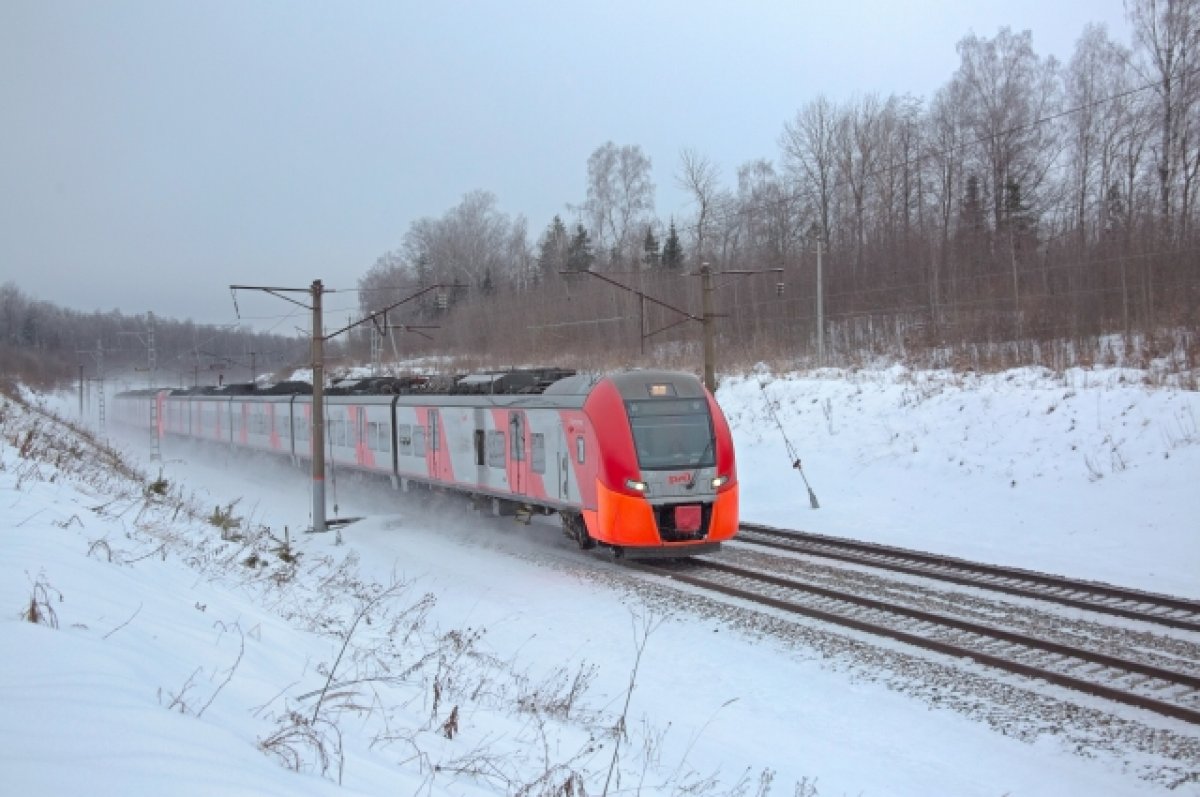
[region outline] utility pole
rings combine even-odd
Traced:
[[[97,339],[96,348],[92,350],[78,350],[76,354],[86,354],[93,357],[96,369],[96,376],[94,380],[98,386],[98,430],[103,436],[105,424],[104,381],[105,377],[104,366],[104,352],[102,339]],[[81,415],[82,413],[82,400],[83,388],[81,384]],[[81,365],[80,370],[82,383],[83,366]]]
[[[326,532],[325,505],[324,386],[324,346],[322,308],[322,297],[324,290],[320,279],[313,281],[311,288],[312,314],[312,341],[311,345],[313,376],[312,425],[311,437],[313,462],[312,476],[313,482],[313,533]]]
[[[823,366],[825,362],[824,341],[824,313],[823,290],[822,261],[822,239],[818,236],[816,243],[816,269],[817,337],[818,364]]]
[[[712,270],[706,261],[701,266],[700,273],[702,284],[702,315],[703,337],[704,383],[711,394],[716,392],[714,353],[715,347],[714,343],[713,289]]]
[[[645,311],[646,299],[645,295],[639,295],[639,323],[640,345],[640,353],[643,357],[645,353],[646,330],[645,327]]]
[[[313,378],[311,437],[312,453],[312,495],[313,533],[320,533],[329,530],[325,512],[325,471],[324,342],[364,323],[374,320],[394,308],[433,290],[449,288],[465,288],[469,286],[456,284],[436,284],[426,288],[329,334],[323,334],[322,296],[333,290],[324,288],[321,280],[316,279],[309,288],[296,288],[238,285],[230,285],[236,313],[240,319],[236,298],[237,290],[254,290],[269,293],[311,311],[312,315],[311,347]],[[302,302],[284,295],[286,293],[309,293],[311,305]],[[342,543],[339,525],[337,543]]]
[[[151,428],[152,440],[151,461],[161,461],[161,420],[159,412],[160,409],[157,392],[151,398]],[[157,388],[157,357],[155,335],[155,320],[153,312],[147,312],[148,330],[147,334],[149,361],[149,386],[152,390]]]
[[[395,343],[395,338],[392,332],[398,329],[404,332],[413,332],[431,341],[435,339],[421,330],[428,329],[439,329],[440,325],[427,325],[389,324],[386,310],[380,312],[377,317],[371,319],[373,331],[370,337],[371,343],[371,355],[372,361],[371,376],[379,376],[382,372],[382,357],[384,337],[387,336],[392,345],[393,356],[398,360],[398,354]]]
[[[157,374],[157,355],[155,337],[155,320],[153,312],[147,312],[147,329],[145,335],[139,332],[119,333],[124,334],[136,335],[147,348],[148,354],[148,387],[152,389],[156,388]],[[151,461],[161,460],[161,442],[159,408],[157,396],[152,395],[150,405],[151,449]]]
[[[717,275],[744,276],[771,273],[783,273],[782,267],[758,270],[733,269],[713,272],[707,262],[702,264],[699,274],[702,279],[702,315],[698,316],[653,297],[643,292],[594,271],[558,271],[563,275],[586,274],[640,297],[643,305],[647,301],[680,314],[682,319],[642,335],[643,349],[645,339],[690,320],[700,322],[703,328],[703,381],[709,392],[715,393],[716,388],[715,371],[715,333],[714,322],[718,315],[713,312],[713,294],[716,289],[712,278]],[[783,283],[779,282],[777,290],[781,291]]]

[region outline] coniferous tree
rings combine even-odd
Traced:
[[[592,246],[590,236],[582,224],[578,224],[576,232],[570,243],[567,255],[567,270],[584,271],[590,270],[595,260],[595,256],[592,251]]]
[[[560,271],[566,270],[568,253],[570,245],[570,236],[560,217],[556,214],[539,243],[539,251],[537,260],[540,272],[545,278]]]
[[[661,258],[662,267],[667,270],[680,271],[684,265],[684,255],[682,246],[673,219],[669,226],[669,232],[663,247]]]
[[[650,226],[647,226],[646,233],[643,244],[643,256],[642,260],[644,268],[655,269],[661,264],[660,245]]]

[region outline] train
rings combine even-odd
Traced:
[[[382,476],[400,491],[421,487],[457,491],[484,503],[496,515],[559,515],[564,533],[584,550],[603,545],[621,557],[688,556],[712,551],[737,534],[740,493],[730,426],[713,396],[693,374],[641,369],[599,376],[552,369],[527,369],[444,379],[417,377],[354,380],[329,388],[324,398],[326,467]],[[309,384],[292,382],[265,389],[250,385],[211,389],[151,389],[127,391],[114,397],[113,419],[124,426],[144,429],[159,437],[199,440],[311,463],[313,402]]]

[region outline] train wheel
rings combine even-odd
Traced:
[[[580,515],[570,514],[564,514],[561,516],[564,529],[564,534],[569,538],[574,540],[582,550],[588,550],[596,546],[596,540],[589,535],[585,523]]]

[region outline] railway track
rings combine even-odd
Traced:
[[[900,548],[760,525],[743,523],[736,541],[749,545],[797,553],[1029,598],[1187,631],[1200,632],[1200,601],[1153,593],[1015,568],[992,565]]]
[[[626,561],[624,566],[652,575],[789,613],[828,622],[951,656],[967,658],[992,667],[1200,725],[1200,674],[1182,672],[1129,658],[1062,643],[1019,632],[873,599],[708,559],[695,559],[680,563]]]

